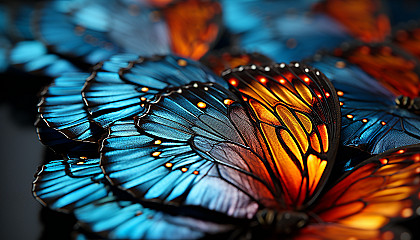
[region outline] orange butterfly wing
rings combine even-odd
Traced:
[[[407,218],[413,216],[413,207],[419,204],[420,178],[420,145],[412,145],[412,146],[391,150],[365,161],[347,174],[322,197],[310,212],[317,215],[316,222],[303,229],[297,239],[389,239],[393,232],[384,232],[380,230],[394,218]]]
[[[248,108],[252,120],[257,128],[259,142],[265,144],[264,155],[268,162],[268,167],[276,179],[279,179],[283,194],[283,200],[288,208],[299,208],[315,197],[322,186],[328,174],[337,150],[337,142],[339,134],[340,113],[338,107],[338,100],[334,89],[325,76],[318,71],[301,65],[297,62],[290,65],[283,64],[264,67],[249,66],[236,68],[228,71],[223,74],[224,79],[239,92]]]
[[[164,9],[164,15],[169,29],[172,46],[172,50],[180,56],[188,57],[194,59],[199,59],[209,50],[210,46],[216,39],[220,31],[221,12],[221,8],[219,3],[215,1],[191,0],[185,0],[173,4]]]
[[[419,61],[420,59],[420,27],[418,24],[416,27],[407,29],[401,29],[395,32],[394,36],[393,37],[393,42],[405,50],[416,56]]]
[[[350,1],[340,0],[329,0],[320,4],[319,8],[331,16],[346,27],[354,36],[365,42],[373,42],[384,41],[389,34],[391,30],[389,18],[383,13],[381,13],[381,3],[377,0],[354,0]]]
[[[420,96],[420,68],[417,62],[409,57],[384,44],[380,44],[376,45],[363,45],[350,48],[344,51],[337,49],[335,55],[345,57],[348,61],[357,65],[380,82],[384,86],[396,96],[403,95],[412,98]]]

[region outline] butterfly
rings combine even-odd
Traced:
[[[335,184],[327,183],[337,150],[341,119],[338,98],[333,86],[321,72],[297,62],[264,66],[249,65],[226,70],[222,75],[227,84],[221,84],[210,75],[204,75],[197,81],[165,89],[147,101],[137,117],[118,120],[108,125],[109,133],[101,142],[100,159],[58,161],[42,167],[34,183],[34,196],[43,203],[54,208],[72,212],[86,229],[107,238],[196,238],[208,235],[223,234],[234,236],[283,236],[304,239],[350,238],[369,239],[389,236],[392,232],[382,232],[381,228],[399,216],[408,217],[413,214],[412,208],[418,205],[420,154],[418,145],[392,150],[370,159],[357,166]],[[170,72],[159,79],[177,78],[181,82],[189,73]],[[133,76],[147,81],[149,73],[133,72]],[[78,203],[82,193],[91,196],[88,202]],[[104,188],[108,190],[106,195],[90,194]],[[68,188],[65,192],[54,189]]]
[[[387,45],[360,45],[354,46],[345,51],[338,50],[337,55],[342,57],[323,56],[319,59],[310,63],[325,73],[327,77],[331,80],[338,91],[342,113],[342,132],[341,139],[343,144],[357,146],[371,153],[376,154],[395,147],[420,143],[420,119],[412,100],[417,98],[420,81],[418,64],[410,58]]]

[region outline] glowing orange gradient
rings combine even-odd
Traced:
[[[164,9],[164,13],[169,30],[173,51],[182,56],[198,60],[200,58],[207,52],[211,44],[215,41],[220,29],[215,20],[214,22],[215,17],[221,13],[221,9],[219,3],[211,1],[188,0],[184,1],[181,1]]]
[[[384,40],[390,32],[391,29],[389,20],[387,16],[379,12],[381,7],[379,0],[354,0],[350,1],[340,0],[330,0],[321,5],[322,10],[326,12],[342,24],[356,37],[365,42],[376,42]]]
[[[367,52],[366,51],[367,45],[356,49],[349,55],[348,60],[353,63],[356,64],[380,82],[384,86],[396,96],[403,95],[412,98],[420,96],[420,78],[415,71],[415,63],[395,53],[388,47],[384,47]]]
[[[248,100],[251,112],[255,116],[261,130],[261,137],[266,144],[267,156],[271,156],[274,167],[279,174],[280,181],[284,192],[285,204],[299,206],[312,195],[319,184],[327,165],[327,161],[313,154],[307,154],[309,147],[319,153],[328,151],[329,147],[328,132],[325,124],[315,126],[311,118],[311,114],[313,110],[314,97],[308,86],[303,81],[293,77],[291,73],[286,73],[283,74],[290,82],[283,84],[278,81],[279,76],[270,76],[268,77],[256,74],[252,81],[246,81],[235,79],[237,88]],[[302,173],[307,172],[307,175]]]
[[[410,31],[403,30],[397,31],[394,41],[397,45],[414,55],[420,60],[420,28],[415,28],[417,29],[409,30]]]

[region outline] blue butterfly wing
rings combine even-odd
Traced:
[[[41,42],[35,41],[22,41],[15,44],[8,54],[8,59],[11,65],[21,69],[26,72],[28,72],[36,74],[40,74],[52,77],[57,77],[65,73],[72,72],[77,72],[81,70],[77,67],[67,60],[62,58],[55,54],[49,53],[46,47]]]
[[[68,138],[72,140],[90,142],[96,142],[101,131],[100,127],[89,121],[89,115],[85,108],[81,92],[86,80],[90,75],[86,73],[69,73],[57,78],[56,78],[50,86],[44,90],[40,103],[38,105],[38,113],[40,114],[40,118],[46,122],[48,126],[58,131],[63,134]]]
[[[313,13],[312,15],[302,13],[289,13],[285,10],[291,7],[284,7],[286,3],[280,1],[263,4],[264,2],[253,1],[240,3],[235,1],[235,3],[227,3],[227,7],[225,20],[229,30],[235,33],[239,33],[239,47],[251,52],[256,51],[261,53],[279,62],[285,61],[285,62],[301,60],[314,54],[321,49],[331,49],[337,46],[343,41],[351,39],[349,34],[342,26],[326,15]],[[308,10],[314,1],[299,1],[302,10]],[[238,15],[244,15],[244,18],[237,18]],[[279,13],[277,9],[286,9]],[[272,13],[274,8],[277,10],[275,14]],[[241,19],[249,19],[243,21]]]
[[[46,4],[40,11],[38,22],[39,34],[41,40],[54,49],[58,53],[81,58],[89,64],[94,64],[100,61],[105,60],[117,53],[126,52],[144,55],[161,54],[169,52],[169,44],[165,38],[165,30],[162,21],[153,21],[150,16],[153,10],[141,4],[132,6],[116,1],[111,1],[105,5],[102,1],[97,0],[95,1],[79,1],[79,4],[73,4],[66,6],[59,2],[54,2]],[[142,12],[130,12],[135,7]]]
[[[133,121],[117,122],[110,127],[110,135],[103,141],[101,166],[112,183],[132,193],[136,198],[175,204],[200,206],[236,217],[252,217],[258,207],[257,202],[269,207],[275,204],[273,185],[259,157],[263,154],[259,142],[253,134],[253,127],[242,107],[235,104],[231,107],[225,103],[232,101],[239,101],[235,96],[217,84],[194,83],[160,96],[158,103],[151,103],[145,115],[139,118],[135,126]],[[236,128],[242,128],[243,136]]]
[[[272,19],[289,12],[299,11],[300,12],[307,11],[319,0],[301,0],[290,2],[280,1],[240,0],[236,1],[222,0],[222,6],[224,11],[223,20],[228,29],[234,33],[241,33],[253,30],[261,27],[261,23],[264,18]]]
[[[103,182],[104,176],[99,166],[99,159],[87,159],[89,160],[78,159],[65,161],[59,160],[53,161],[43,166],[36,176],[36,178],[33,184],[33,191],[35,198],[45,206],[47,206],[55,210],[59,210],[69,212],[84,205],[103,198],[108,195],[108,191]]]
[[[230,226],[223,225],[188,217],[174,215],[144,207],[140,203],[136,203],[126,200],[118,200],[107,184],[99,164],[99,159],[73,159],[66,161],[55,161],[43,166],[36,176],[33,186],[33,192],[38,201],[54,210],[74,213],[77,220],[84,229],[106,239],[175,239],[198,238],[202,237],[207,233],[219,232],[229,230]]]
[[[115,121],[125,118],[134,116],[140,113],[143,109],[144,104],[152,99],[154,95],[166,88],[181,86],[189,83],[192,81],[198,81],[223,82],[223,80],[215,75],[209,70],[198,63],[187,59],[170,55],[166,56],[147,58],[143,58],[128,54],[123,55],[118,55],[103,63],[101,67],[98,67],[89,80],[83,90],[83,96],[88,109],[94,121],[105,127]]]
[[[68,138],[64,135],[56,130],[48,126],[44,120],[38,118],[35,123],[35,125],[39,140],[45,145],[52,149],[56,153],[64,155],[65,158],[69,159],[75,156],[87,156],[92,158],[99,157],[98,150],[99,147],[97,143],[85,142],[79,141],[75,141]]]
[[[8,4],[0,4],[0,30],[8,39],[13,41],[28,40],[33,40],[35,37],[35,33],[31,23],[32,23],[32,20],[36,13],[35,5],[31,4],[23,3],[16,4],[12,3],[12,4],[6,3]]]
[[[356,66],[346,62],[342,59],[329,56],[323,56],[321,60],[312,62],[310,64],[322,71],[331,81],[337,90],[343,92],[339,98],[342,103],[341,111],[342,113],[342,123],[341,140],[344,145],[358,146],[374,154],[380,153],[392,148],[419,143],[420,143],[420,117],[417,115],[406,110],[397,107],[395,101],[396,96],[389,91],[375,79]]]

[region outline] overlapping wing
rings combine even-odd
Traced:
[[[194,61],[171,55],[146,58],[140,57],[130,54],[112,56],[110,60],[105,62],[97,67],[83,89],[82,94],[88,110],[91,115],[93,120],[103,127],[107,126],[113,122],[125,118],[131,118],[139,113],[144,109],[144,105],[156,94],[162,92],[165,88],[178,87],[190,83],[191,81],[214,82],[218,82],[222,83],[224,81],[202,65]]]
[[[42,97],[40,102],[38,105],[38,113],[40,114],[40,118],[46,122],[48,126],[60,132],[70,139],[79,141],[92,142],[96,142],[101,131],[100,132],[100,127],[89,121],[89,114],[85,108],[81,92],[86,80],[90,75],[86,73],[67,73],[60,77],[55,79],[51,85],[42,92]]]
[[[267,1],[245,0],[231,1],[227,0],[222,2],[222,6],[224,10],[224,19],[226,26],[232,33],[237,34],[238,42],[239,47],[250,52],[257,51],[273,59],[277,62],[301,60],[314,54],[321,49],[331,49],[337,46],[342,42],[351,38],[347,30],[340,24],[326,14],[310,11],[316,0],[301,0],[292,2],[278,1]]]
[[[10,64],[27,72],[35,74],[40,73],[52,77],[56,77],[60,76],[65,73],[74,72],[80,72],[79,68],[70,62],[65,59],[61,58],[57,55],[48,52],[47,48],[39,41],[21,41],[12,46],[8,54],[8,60]]]
[[[110,135],[103,141],[101,165],[111,182],[141,199],[164,202],[168,204],[196,205],[240,218],[246,217],[251,218],[260,205],[277,207],[275,185],[263,162],[261,145],[254,134],[254,129],[247,116],[246,111],[240,104],[236,96],[217,84],[196,82],[160,96],[157,102],[147,106],[147,112],[136,121],[137,128],[132,121],[117,123],[111,126]]]
[[[337,48],[336,55],[341,57],[358,66],[373,77],[392,93],[396,96],[402,95],[412,98],[420,97],[420,64],[415,59],[403,52],[399,51],[384,43],[373,45],[357,45],[343,51]]]
[[[340,130],[340,113],[334,88],[325,76],[317,70],[304,66],[299,63],[292,63],[288,65],[283,63],[264,67],[248,66],[245,70],[241,67],[226,71],[223,76],[225,80],[239,91],[250,112],[252,119],[258,130],[258,141],[264,143],[263,150],[269,164],[268,166],[274,175],[273,178],[279,179],[284,193],[284,200],[288,206],[299,207],[314,198],[325,182],[333,163],[338,146],[337,142]]]
[[[405,147],[391,150],[370,159],[355,167],[355,169],[345,175],[320,198],[314,208],[310,211],[317,216],[309,226],[301,231],[301,235],[295,239],[394,239],[393,232],[383,231],[384,226],[396,219],[409,218],[414,214],[414,209],[420,205],[420,187],[419,183],[420,177],[420,145],[412,145]]]
[[[56,210],[68,212],[97,200],[104,198],[108,195],[109,191],[104,184],[104,176],[99,166],[99,159],[88,159],[83,158],[79,159],[72,159],[67,161],[59,160],[53,161],[41,168],[37,174],[33,184],[33,193],[35,198],[44,205]]]
[[[324,56],[317,61],[309,63],[322,71],[331,80],[338,92],[342,114],[342,124],[341,139],[342,143],[346,145],[357,146],[372,153],[379,153],[395,147],[420,143],[420,117],[406,109],[398,107],[395,101],[397,96],[386,87],[382,85],[380,80],[370,76],[357,66],[350,63],[342,59],[329,56]],[[394,75],[398,83],[406,87],[407,91],[417,91],[415,87],[405,82],[410,82],[410,79],[415,79],[417,75],[412,73],[406,72],[407,78]],[[378,74],[383,74],[383,68],[374,71]],[[391,76],[384,74],[386,78],[393,78]],[[392,62],[387,62],[390,64],[397,64]]]
[[[99,159],[73,159],[66,161],[55,161],[43,166],[33,184],[33,194],[42,204],[52,209],[67,212],[72,212],[83,229],[100,237],[108,239],[194,239],[202,237],[206,234],[226,231],[232,228],[232,226],[219,224],[183,216],[175,215],[145,207],[141,204],[127,200],[122,200],[116,197],[117,194],[112,191],[105,178],[99,165]]]
[[[97,0],[93,1],[75,1],[71,3],[65,3],[61,1],[54,1],[44,4],[42,8],[39,8],[35,19],[37,26],[37,31],[39,39],[56,52],[69,56],[77,57],[82,59],[89,64],[95,64],[100,61],[105,60],[117,53],[129,52],[135,54],[148,55],[169,53],[169,43],[165,23],[159,19],[153,19],[153,9],[145,4],[138,2],[132,2],[131,5],[127,2],[114,1],[106,1]]]

